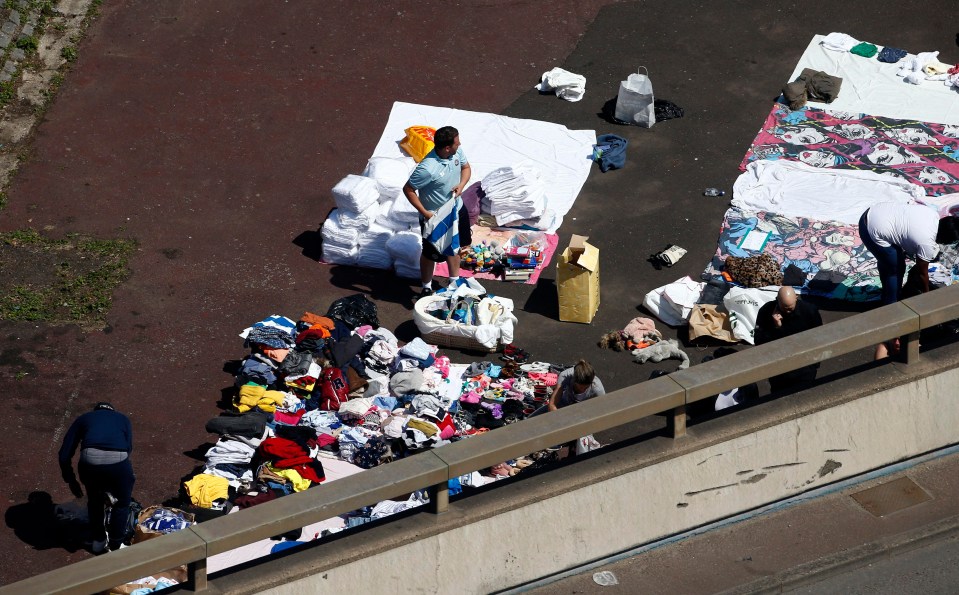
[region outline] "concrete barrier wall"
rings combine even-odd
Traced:
[[[277,575],[277,561],[253,571],[256,579],[240,574],[219,585],[222,590],[233,592],[241,583],[265,593],[355,592],[360,584],[368,592],[488,593],[531,581],[668,536],[959,441],[959,414],[954,387],[959,386],[959,369],[953,368],[926,376],[896,382],[894,388],[859,388],[864,393],[831,406],[807,404],[806,410],[783,399],[780,405],[794,414],[776,413],[784,421],[761,422],[755,431],[740,431],[701,448],[662,454],[657,460],[627,472],[596,469],[597,479],[569,490],[515,504],[515,500],[501,496],[501,508],[514,503],[511,510],[486,509],[477,519],[468,519],[473,498],[454,504],[445,521],[451,527],[417,533],[417,524],[428,530],[431,515],[420,515],[380,529],[408,534],[389,547],[374,547],[348,561],[342,558],[333,568],[324,547],[350,548],[352,536],[302,554]],[[582,464],[615,467],[600,457]],[[544,476],[538,490],[549,490],[552,473]],[[890,386],[889,378],[873,378],[873,385]],[[734,416],[748,422],[748,411]]]

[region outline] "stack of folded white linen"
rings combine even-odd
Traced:
[[[420,234],[415,231],[409,230],[395,233],[387,240],[386,248],[393,260],[394,267],[398,277],[409,279],[418,279],[420,275],[419,261],[422,250],[422,240]]]
[[[503,226],[520,220],[539,219],[544,213],[546,204],[545,187],[540,171],[524,162],[517,165],[496,169],[484,178],[481,183],[484,196],[481,201],[481,210],[493,216],[498,226]]]
[[[401,194],[400,196],[382,204],[380,214],[376,220],[376,222],[384,226],[397,231],[403,231],[413,229],[419,229],[419,214],[406,197],[407,196]]]
[[[321,232],[322,238],[322,257],[324,261],[332,264],[355,265],[358,253],[359,232],[357,228],[344,228],[339,223],[338,208],[334,210],[323,224]]]
[[[364,211],[379,200],[380,194],[377,184],[373,179],[363,176],[349,174],[338,183],[332,190],[334,198],[338,208],[354,213],[359,213]]]
[[[381,269],[388,269],[393,265],[393,260],[386,248],[386,243],[395,232],[374,222],[367,229],[360,232],[359,237],[359,249],[356,264],[365,267]]]
[[[356,263],[359,251],[359,232],[368,228],[373,222],[379,211],[378,201],[380,194],[375,181],[367,177],[350,174],[341,180],[332,191],[337,208],[333,210],[322,228],[323,247],[322,252],[324,261],[337,264],[352,265]]]
[[[336,221],[341,228],[346,229],[355,229],[361,231],[369,227],[379,215],[381,206],[379,203],[374,203],[362,212],[356,213],[340,208],[334,209],[331,213],[331,217],[336,217]]]
[[[391,203],[398,198],[403,198],[402,189],[412,173],[415,164],[408,158],[397,159],[385,157],[375,157],[370,159],[364,172],[364,176],[374,180],[379,192],[379,203]]]
[[[373,158],[369,160],[363,176],[347,175],[332,189],[337,208],[333,209],[321,229],[323,241],[322,258],[327,263],[360,266],[381,269],[395,268],[397,275],[403,278],[417,279],[420,275],[419,262],[422,246],[420,233],[419,214],[401,191],[415,165],[410,159]]]

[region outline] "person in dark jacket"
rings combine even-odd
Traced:
[[[89,520],[92,533],[92,551],[97,554],[119,549],[127,537],[127,525],[135,478],[130,458],[132,447],[132,428],[130,420],[124,415],[118,412],[109,403],[99,402],[93,410],[78,417],[70,427],[65,436],[59,452],[59,462],[63,479],[67,482],[73,494],[79,498],[83,496],[82,483],[87,492]],[[104,521],[104,508],[108,493],[115,498],[110,518],[110,528],[106,527]],[[72,460],[79,446],[80,452],[78,467],[80,483],[74,474]]]
[[[766,304],[760,308],[757,317],[754,336],[755,344],[759,345],[821,326],[823,323],[818,308],[813,304],[800,300],[792,287],[786,286],[779,289],[777,299]],[[771,389],[775,392],[815,380],[819,364],[813,364],[796,370],[769,378]]]

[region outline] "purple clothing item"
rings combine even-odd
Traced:
[[[485,194],[482,189],[480,180],[467,187],[462,194],[462,199],[469,216],[470,225],[475,225],[481,214],[481,200]]]

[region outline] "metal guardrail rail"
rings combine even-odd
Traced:
[[[147,575],[183,565],[188,566],[189,586],[197,592],[207,588],[206,564],[208,557],[423,488],[430,489],[432,512],[441,513],[448,507],[447,483],[449,479],[545,448],[660,413],[668,413],[674,439],[685,435],[685,405],[730,389],[865,348],[896,337],[906,337],[902,358],[907,364],[919,358],[919,331],[959,317],[959,286],[952,286],[847,318],[799,334],[619,390],[590,401],[589,407],[570,407],[404,459],[326,484],[320,489],[310,489],[101,556],[61,568],[0,588],[0,595],[16,593],[86,594],[103,591]]]

